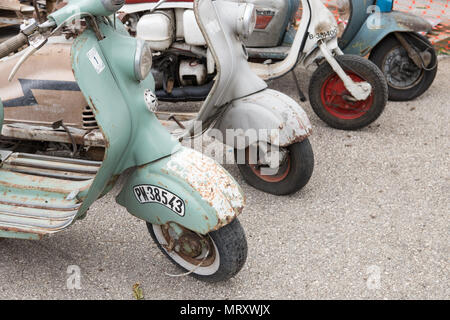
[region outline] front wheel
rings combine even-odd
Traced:
[[[177,225],[178,229],[182,229],[182,235],[178,233],[169,225],[161,226],[147,223],[148,230],[152,238],[163,253],[168,257],[171,262],[180,267],[194,277],[202,281],[214,283],[228,280],[237,274],[242,268],[246,261],[248,248],[245,233],[239,221],[235,218],[232,222],[216,231],[212,232],[207,235],[203,236]]]
[[[280,148],[281,158],[281,162],[275,172],[267,173],[268,167],[259,163],[253,163],[254,161],[249,161],[249,152],[250,148],[246,148],[245,164],[238,164],[238,167],[243,177],[250,185],[259,190],[276,195],[287,195],[295,193],[304,187],[309,181],[312,175],[314,167],[314,156],[312,146],[307,138],[301,142],[296,143],[284,148]]]
[[[359,56],[353,55],[343,55],[335,57],[339,64],[354,82],[362,82],[366,81],[372,86],[372,92],[366,100],[362,101],[356,100],[349,92],[346,88],[343,82],[327,62],[322,63],[313,74],[310,83],[309,92],[311,105],[314,111],[325,123],[334,128],[344,130],[356,130],[367,126],[375,121],[382,113],[386,105],[388,97],[388,89],[386,81],[383,75],[376,65],[370,61]]]
[[[385,74],[389,89],[389,99],[395,101],[408,101],[418,97],[428,90],[436,77],[438,60],[435,50],[430,42],[426,37],[416,33],[403,33],[405,40],[409,42],[418,53],[425,53],[428,57],[428,61],[423,61],[424,65],[421,69],[415,64],[409,56],[406,50],[395,36],[391,35],[387,37],[372,50],[370,58],[381,70]]]

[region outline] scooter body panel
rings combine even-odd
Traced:
[[[424,19],[413,14],[395,11],[384,13],[374,13],[369,16],[361,27],[357,34],[350,40],[343,50],[347,54],[354,54],[364,56],[368,54],[372,49],[388,35],[395,32],[427,32],[431,30],[431,25]]]
[[[8,82],[8,76],[13,67],[21,57],[23,52],[17,54],[13,56],[2,59],[0,65],[0,97],[3,101],[5,109],[5,123],[21,123],[39,126],[51,126],[55,121],[63,120],[64,124],[71,127],[91,129],[83,119],[82,114],[87,104],[75,80],[72,70],[70,54],[72,45],[71,41],[51,38],[49,43],[31,57],[22,65],[13,81]]]
[[[267,89],[251,96],[233,101],[231,106],[216,125],[215,128],[221,131],[221,136],[225,138],[223,142],[231,146],[235,146],[240,144],[235,140],[237,136],[230,137],[227,133],[227,130],[231,129],[235,132],[240,132],[246,136],[245,147],[259,141],[264,141],[282,147],[286,147],[294,143],[302,141],[312,134],[312,127],[308,117],[304,110],[300,107],[296,101],[282,93],[271,89]]]
[[[240,188],[234,179],[220,166],[213,160],[192,149],[183,148],[171,156],[137,168],[126,181],[123,189],[116,199],[118,203],[127,208],[130,213],[150,223],[161,225],[172,222],[177,223],[193,231],[203,234],[216,230],[229,223],[242,212],[245,201]]]

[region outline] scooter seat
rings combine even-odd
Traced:
[[[77,197],[80,193],[88,190],[101,164],[100,162],[96,162],[61,158],[19,153],[13,153],[1,163],[0,174],[0,236],[17,238],[38,239],[45,235],[59,231],[71,225],[82,203]]]

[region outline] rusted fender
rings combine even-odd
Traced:
[[[257,141],[262,141],[282,147],[286,147],[294,143],[304,141],[312,132],[312,127],[307,115],[300,105],[294,100],[283,93],[271,89],[267,89],[250,96],[233,101],[231,105],[217,124],[215,128],[221,131],[222,142],[230,146],[235,147],[238,145],[237,140],[239,136],[245,136],[247,139],[245,147]],[[234,130],[234,136],[230,134]],[[267,132],[267,135],[260,133]]]
[[[374,13],[367,19],[357,34],[343,50],[347,54],[354,54],[364,56],[371,52],[370,51],[388,35],[394,32],[428,32],[433,28],[425,19],[409,13],[394,11],[393,12],[381,13]]]
[[[229,173],[215,161],[194,150],[184,147],[171,156],[149,164],[139,167],[130,175],[116,201],[123,206],[133,215],[152,224],[163,225],[170,222],[174,222],[188,229],[202,234],[206,234],[230,223],[242,212],[245,201],[241,188]],[[179,198],[184,204],[184,210],[178,210],[166,204],[152,200],[149,193],[144,198],[142,193],[156,187],[166,191],[167,203],[176,195],[175,205]]]

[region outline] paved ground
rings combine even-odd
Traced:
[[[249,249],[248,262],[237,277],[226,283],[215,285],[201,283],[189,277],[172,279],[163,273],[180,273],[159,251],[148,235],[144,224],[129,215],[108,196],[95,204],[87,218],[66,231],[39,242],[4,240],[0,244],[0,298],[24,299],[133,299],[133,284],[139,283],[146,299],[316,299],[320,298],[359,299],[425,299],[450,297],[449,274],[449,211],[450,90],[450,59],[441,60],[439,74],[434,85],[425,95],[413,102],[390,103],[381,118],[369,128],[356,132],[346,132],[330,129],[315,116],[307,102],[304,106],[315,128],[311,139],[316,158],[316,167],[312,180],[304,190],[290,197],[276,197],[256,191],[242,181],[235,166],[226,166],[242,185],[249,202],[240,219],[247,233]],[[69,265],[78,265],[81,271],[81,290],[69,290],[66,286]],[[297,98],[291,77],[277,80],[271,86]],[[297,70],[302,78],[307,79],[301,69]]]

